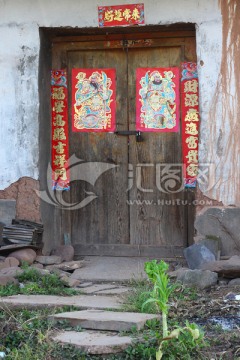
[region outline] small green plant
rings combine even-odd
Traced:
[[[199,330],[198,326],[195,324],[191,324],[186,320],[186,327],[178,327],[173,330],[166,339],[163,339],[156,354],[156,360],[166,359],[171,360],[175,360],[179,359],[190,360],[195,356],[199,360],[203,358],[200,352],[201,349],[207,346],[207,344],[204,340],[204,336],[203,332]]]
[[[187,321],[185,327],[176,327],[169,335],[168,325],[169,298],[176,288],[177,284],[171,284],[167,272],[169,267],[167,263],[162,260],[158,263],[156,259],[149,262],[145,262],[145,271],[153,285],[153,289],[148,300],[146,300],[143,306],[150,303],[155,303],[158,309],[162,314],[162,340],[156,353],[156,360],[160,360],[163,358],[170,360],[181,359],[185,360],[190,359],[197,347],[201,345],[203,346],[203,336],[196,324],[191,324]]]
[[[157,260],[153,260],[150,262],[145,262],[145,270],[147,274],[149,279],[153,284],[153,291],[152,291],[149,299],[144,302],[143,307],[149,303],[155,303],[158,309],[162,314],[162,329],[163,337],[168,337],[168,328],[167,317],[169,306],[168,302],[171,294],[177,286],[170,283],[167,271],[169,267],[167,263],[165,263],[162,259],[158,264]]]

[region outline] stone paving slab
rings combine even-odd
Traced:
[[[125,294],[130,291],[130,288],[124,287],[120,287],[112,289],[101,290],[97,292],[96,293],[96,294],[101,295],[121,295]]]
[[[131,345],[132,341],[131,337],[125,336],[119,336],[116,334],[110,334],[98,332],[83,332],[65,331],[52,338],[55,342],[59,342],[65,344],[69,344],[74,345],[89,354],[111,354],[120,352],[125,350],[129,346]]]
[[[129,281],[133,279],[137,280],[147,278],[146,274],[144,270],[144,263],[149,260],[146,258],[119,257],[93,256],[88,256],[84,257],[85,265],[83,268],[75,270],[71,276],[72,278],[77,279],[83,281],[89,281],[93,282],[106,281],[110,282],[113,281],[120,282],[124,282]]]
[[[75,306],[82,309],[109,309],[119,309],[121,306],[121,302],[118,297],[110,296],[96,295],[94,296],[80,295],[68,297],[48,295],[17,295],[13,296],[0,298],[0,306],[25,307],[31,308],[38,307],[45,307],[47,306],[52,307],[71,306]]]
[[[138,330],[143,328],[147,320],[157,319],[161,318],[157,315],[125,312],[118,312],[99,310],[88,310],[84,311],[77,311],[62,313],[57,314],[50,316],[50,319],[57,321],[58,320],[65,320],[69,322],[71,326],[75,326],[79,325],[85,329],[101,330],[112,331],[125,331],[130,330],[134,327]]]
[[[84,282],[80,283],[78,287],[81,288],[89,287],[93,285],[93,283],[91,282]]]
[[[86,287],[80,290],[84,293],[87,294],[92,294],[102,290],[113,289],[118,287],[118,286],[114,284],[109,284],[109,283],[107,284],[93,284],[90,286]]]
[[[123,294],[130,290],[129,288],[123,286],[119,286],[115,284],[94,284],[94,285],[84,288],[80,291],[85,294],[99,294],[114,295]]]

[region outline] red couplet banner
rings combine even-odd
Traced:
[[[137,130],[145,132],[179,132],[179,69],[176,67],[170,67],[168,68],[138,68],[136,72],[136,126]]]
[[[115,115],[116,109],[116,69],[81,69],[72,69],[72,130],[75,132],[114,132],[116,127]]]
[[[67,75],[65,70],[51,70],[51,96],[52,118],[52,161],[52,185],[54,190],[69,190],[69,165],[68,158],[69,160],[68,129],[68,105],[67,82]]]
[[[196,187],[197,178],[198,170],[198,150],[199,128],[199,98],[198,83],[197,64],[190,62],[185,62],[181,64],[181,101],[182,123],[182,141],[183,157],[184,171],[185,187]]]

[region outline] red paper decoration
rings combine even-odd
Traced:
[[[181,74],[181,100],[182,122],[182,139],[183,157],[184,173],[185,183],[185,187],[196,187],[197,176],[198,172],[198,150],[199,128],[199,106],[198,83],[197,64],[190,62],[186,62],[181,64],[182,71]]]
[[[116,127],[115,121],[116,99],[116,87],[115,83],[116,71],[115,69],[72,69],[72,130],[76,132],[114,132]]]
[[[69,166],[68,161],[69,157],[68,136],[68,108],[67,79],[67,75],[65,70],[52,70],[51,73],[51,95],[52,117],[52,177],[53,189],[58,190],[69,190]]]
[[[119,26],[144,25],[144,4],[143,3],[139,4],[129,4],[113,6],[98,6],[98,17],[99,27],[108,27]]]
[[[138,68],[136,71],[136,79],[137,83],[136,88],[136,129],[140,131],[151,132],[177,132],[179,129],[179,69],[176,67],[170,67],[168,68]]]

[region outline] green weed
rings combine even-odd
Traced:
[[[24,273],[17,275],[18,281],[24,285],[21,287],[14,285],[10,284],[5,286],[0,286],[0,297],[5,296],[9,296],[18,294],[31,295],[35,295],[39,294],[46,295],[63,295],[68,296],[77,295],[81,291],[70,288],[66,288],[64,282],[59,278],[57,274],[46,274],[42,275],[37,269],[28,267],[29,266],[24,266]]]
[[[141,281],[134,281],[136,280],[129,282],[129,287],[131,287],[131,291],[127,293],[127,294],[124,298],[124,304],[121,310],[123,311],[134,312],[142,312],[146,313],[155,314],[157,313],[157,309],[156,305],[152,303],[148,304],[143,308],[143,304],[146,302],[149,297],[150,292],[154,289],[152,285],[149,281],[145,280]]]

